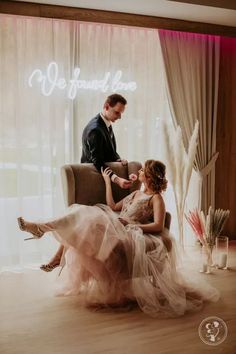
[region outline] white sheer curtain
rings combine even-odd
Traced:
[[[114,127],[117,139],[118,150],[121,156],[129,160],[143,161],[148,158],[162,158],[162,148],[158,142],[158,117],[171,118],[165,93],[164,74],[161,51],[158,35],[155,30],[98,24],[82,23],[67,21],[9,16],[0,16],[0,128],[0,218],[1,228],[0,245],[1,267],[20,266],[39,263],[47,259],[57,246],[54,240],[45,237],[42,241],[22,242],[23,236],[17,227],[16,217],[22,215],[27,219],[48,218],[61,212],[64,207],[60,183],[60,168],[64,163],[79,162],[81,151],[81,134],[86,123],[102,109],[103,100],[113,91],[85,90],[79,89],[74,100],[68,99],[66,90],[55,88],[49,96],[42,96],[40,82],[35,79],[31,88],[28,84],[28,79],[34,69],[39,68],[45,73],[49,63],[53,61],[57,63],[60,76],[68,82],[73,76],[74,67],[80,67],[80,80],[103,79],[106,72],[110,72],[111,79],[118,70],[122,70],[121,82],[135,81],[138,88],[134,91],[118,91],[128,99],[128,105],[122,120],[116,123]],[[174,214],[174,209],[171,194],[167,194],[167,208]]]
[[[119,154],[126,159],[142,161],[154,155],[160,154],[160,147],[158,142],[157,117],[164,117],[171,120],[165,87],[165,77],[159,38],[156,30],[98,24],[82,23],[74,23],[73,30],[73,46],[77,54],[73,64],[81,67],[81,78],[90,80],[95,77],[102,79],[105,72],[111,72],[111,78],[115,76],[117,70],[122,70],[121,81],[128,82],[133,81],[137,82],[137,88],[134,92],[130,91],[119,91],[128,101],[127,107],[120,121],[116,122],[114,129],[116,135]],[[81,139],[83,128],[89,120],[101,111],[104,100],[111,91],[104,92],[98,91],[90,93],[82,90],[78,94],[78,98],[74,103],[74,110],[76,122],[77,136],[78,151],[75,151],[76,157],[81,156]]]
[[[70,132],[66,128],[71,118],[69,113],[71,102],[60,92],[53,96],[47,97],[41,95],[36,88],[29,89],[27,80],[33,69],[42,66],[47,66],[50,61],[54,60],[63,63],[62,70],[68,71],[70,60],[70,29],[67,22],[15,17],[11,16],[0,16],[0,86],[0,127],[0,144],[1,148],[0,175],[0,221],[1,225],[0,250],[1,266],[19,266],[41,261],[49,256],[55,247],[54,243],[51,238],[46,238],[41,242],[22,242],[23,235],[19,233],[16,222],[16,217],[23,214],[28,218],[51,217],[54,213],[58,213],[63,206],[60,190],[60,180],[59,169],[62,164],[70,160],[69,146]]]

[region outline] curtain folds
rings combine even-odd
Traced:
[[[0,219],[1,228],[0,237],[0,266],[21,266],[42,261],[52,253],[55,247],[53,240],[49,238],[44,240],[40,243],[34,242],[22,242],[23,236],[19,231],[16,222],[16,218],[21,215],[25,215],[29,218],[49,217],[61,211],[63,204],[60,189],[60,178],[59,167],[70,159],[68,145],[70,138],[68,130],[63,129],[67,123],[70,102],[63,99],[63,95],[46,97],[38,93],[35,87],[29,88],[28,79],[33,70],[47,65],[52,61],[61,61],[65,63],[62,74],[67,75],[69,58],[69,27],[65,22],[49,21],[22,18],[13,16],[0,16],[0,91],[1,95],[0,104]],[[62,42],[64,50],[60,51]]]
[[[199,202],[203,211],[207,211],[209,206],[215,206],[215,162],[218,155],[216,151],[216,129],[219,73],[220,43],[220,37],[216,36],[204,35],[163,30],[159,30],[159,37],[163,56],[166,75],[168,96],[174,124],[180,126],[182,130],[185,147],[188,146],[188,142],[194,127],[195,121],[199,120],[200,125],[199,140],[195,162],[195,168],[198,172],[200,185]]]
[[[28,84],[29,77],[36,68],[45,74],[50,62],[57,62],[59,78],[64,78],[68,83],[73,78],[75,67],[80,69],[79,80],[102,80],[108,72],[111,81],[119,70],[123,72],[119,80],[124,83],[135,81],[138,88],[134,91],[118,91],[127,98],[128,104],[122,119],[114,125],[119,154],[125,159],[143,161],[148,158],[161,158],[161,147],[158,142],[157,117],[171,118],[166,94],[164,70],[159,39],[155,30],[92,23],[0,15],[0,182],[0,269],[4,266],[21,266],[40,263],[47,260],[57,246],[54,240],[46,237],[41,241],[23,242],[23,234],[17,229],[16,218],[21,215],[28,219],[38,220],[59,215],[64,208],[60,182],[60,167],[66,163],[78,163],[81,155],[81,139],[82,131],[87,122],[99,112],[106,97],[113,92],[110,88],[106,90],[86,90],[78,89],[74,100],[68,98],[68,92],[57,87],[53,89],[50,95],[43,95],[39,77],[33,80],[32,88]],[[48,85],[44,90],[50,90]]]

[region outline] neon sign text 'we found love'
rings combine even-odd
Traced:
[[[123,74],[121,70],[116,71],[113,77],[110,72],[105,72],[103,79],[99,80],[94,79],[90,80],[85,80],[79,79],[81,72],[80,68],[76,67],[73,71],[73,77],[68,81],[64,78],[59,76],[59,68],[57,62],[51,62],[48,66],[45,73],[39,69],[35,69],[30,76],[28,81],[29,86],[32,87],[35,82],[40,84],[40,89],[41,93],[45,96],[49,96],[57,89],[66,90],[68,98],[74,100],[79,90],[95,90],[105,92],[110,91],[114,92],[121,91],[135,91],[137,87],[137,83],[133,81],[125,83],[121,81],[122,76]]]

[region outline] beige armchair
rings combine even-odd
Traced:
[[[106,204],[105,191],[105,186],[102,175],[97,171],[93,164],[89,163],[84,163],[82,164],[64,165],[61,170],[63,191],[65,203],[68,206],[75,203],[87,205],[93,205],[99,203]],[[122,166],[122,164],[118,162],[107,163],[107,165],[119,176],[127,179],[130,174],[133,173],[138,174],[138,170],[143,166],[138,162],[129,162],[127,166]],[[131,192],[140,188],[141,183],[137,180],[129,190],[122,189],[116,184],[112,183],[112,188],[114,200],[117,202],[123,198]]]
[[[101,175],[91,163],[85,163],[81,164],[77,164],[65,165],[61,168],[62,184],[65,203],[68,206],[75,203],[87,205],[93,205],[99,203],[106,204],[105,191],[105,184]],[[125,166],[118,162],[113,162],[111,163],[107,163],[117,175],[127,179],[130,174],[133,173],[138,174],[138,170],[143,166],[138,162],[130,162]],[[112,183],[113,197],[116,202],[120,200],[130,193],[140,188],[141,184],[138,180],[133,183],[131,188],[127,190],[121,188],[116,184]],[[165,227],[169,229],[171,217],[169,213],[166,212]]]

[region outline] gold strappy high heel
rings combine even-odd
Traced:
[[[48,264],[44,264],[40,266],[40,269],[46,272],[50,272],[54,269],[60,266],[60,260],[57,264],[55,261],[55,264],[50,264],[50,261]]]
[[[66,249],[64,246],[63,249],[62,253],[58,256],[57,256],[53,259],[48,264],[44,264],[40,266],[40,269],[46,272],[50,272],[54,269],[58,267],[62,267],[61,268],[58,274],[59,277],[61,273],[64,268],[66,263],[65,260],[65,255]]]
[[[34,223],[29,223],[25,221],[22,217],[21,217],[17,218],[17,219],[19,227],[22,231],[25,231],[30,233],[34,236],[29,238],[23,239],[26,240],[37,239],[41,238],[44,234],[44,230],[43,232],[38,225]]]
[[[59,277],[61,273],[65,265],[66,264],[61,264],[60,260],[59,262],[54,264],[50,264],[50,261],[48,264],[44,264],[40,266],[40,269],[46,272],[50,272],[56,268],[60,266],[61,266],[61,268],[58,274]]]

